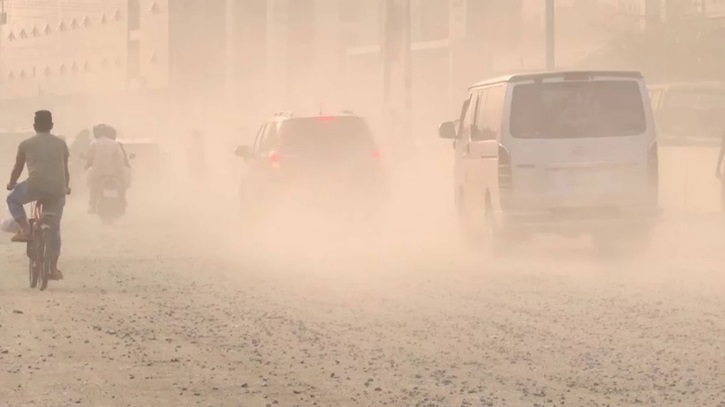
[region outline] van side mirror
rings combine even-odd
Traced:
[[[438,131],[440,138],[454,140],[458,138],[454,122],[444,122],[444,123],[440,124]]]
[[[237,157],[242,158],[246,160],[250,158],[251,156],[251,152],[248,146],[240,145],[241,146],[237,146],[234,152],[234,153]]]

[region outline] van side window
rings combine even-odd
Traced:
[[[503,106],[505,95],[505,90],[504,86],[495,86],[485,90],[478,107],[476,116],[475,125],[480,140],[496,140],[499,134],[501,129],[503,110]]]
[[[253,151],[256,152],[259,150],[261,143],[263,140],[263,138],[267,124],[265,123],[259,128],[256,136],[255,139],[253,147]]]
[[[464,105],[462,111],[462,115],[460,119],[460,126],[458,134],[459,135],[459,139],[466,140],[470,139],[470,133],[471,127],[473,123],[473,118],[474,114],[478,101],[477,93],[475,92],[470,95],[468,101]]]
[[[277,133],[278,128],[279,124],[277,123],[270,123],[265,130],[265,133],[262,140],[259,148],[260,152],[268,152],[272,150],[275,146],[278,140]]]

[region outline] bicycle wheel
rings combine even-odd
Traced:
[[[26,250],[29,261],[29,282],[31,288],[36,288],[40,275],[39,264],[37,260],[38,247],[38,237],[34,227],[33,228],[34,219],[30,219],[31,231],[31,236],[30,240],[27,244],[27,248]]]
[[[37,266],[39,273],[41,282],[40,291],[43,291],[47,288],[50,275],[50,262],[49,257],[47,254],[47,244],[49,236],[48,229],[43,228],[40,234],[40,242],[38,246]]]
[[[36,288],[38,283],[39,275],[41,273],[38,272],[37,261],[33,258],[31,258],[29,262],[29,278],[30,288]]]

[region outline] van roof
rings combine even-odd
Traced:
[[[601,71],[595,71],[573,70],[571,71],[552,71],[529,73],[525,73],[513,74],[484,80],[472,85],[469,89],[490,85],[501,83],[524,81],[552,78],[571,74],[597,76],[622,77],[638,79],[642,79],[643,75],[638,71],[621,71],[613,70],[609,71],[605,70]]]
[[[659,83],[648,85],[648,88],[653,89],[666,89],[689,90],[721,90],[725,89],[725,83],[716,81],[711,81],[707,82],[681,82]]]

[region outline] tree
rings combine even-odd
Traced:
[[[588,68],[608,68],[637,70],[643,72],[650,82],[725,80],[725,55],[722,51],[722,45],[725,38],[725,28],[718,21],[699,19],[682,19],[656,25],[645,30],[631,31],[616,38],[600,50],[590,55],[580,66]]]

